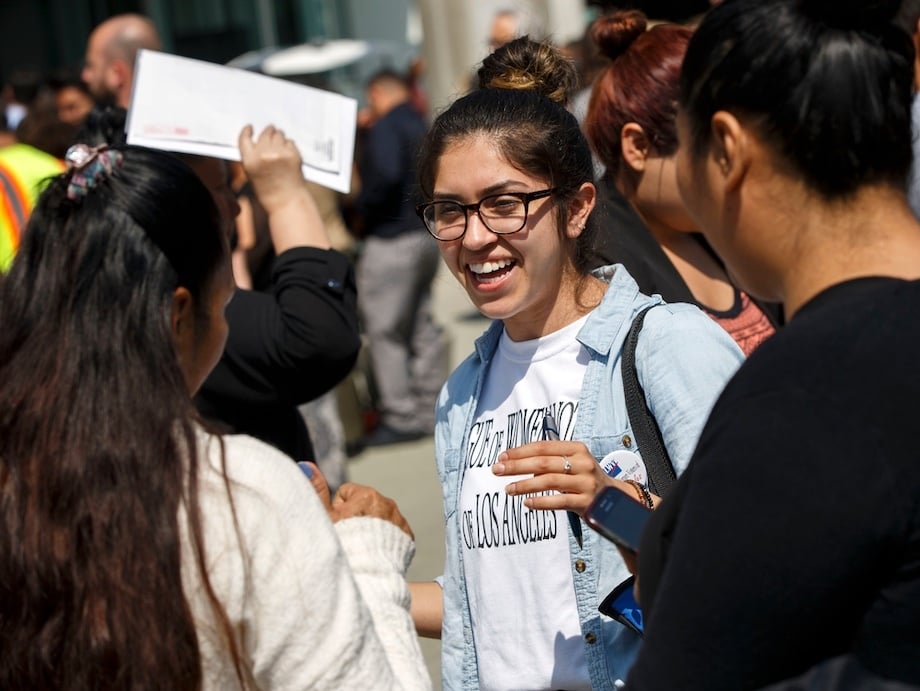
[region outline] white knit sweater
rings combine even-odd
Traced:
[[[404,575],[415,550],[410,537],[389,522],[367,517],[347,519],[333,525],[308,480],[289,458],[257,440],[242,436],[225,436],[226,465],[238,527],[237,533],[223,477],[217,440],[202,434],[199,488],[208,573],[212,587],[228,615],[246,662],[246,671],[258,689],[430,689],[430,682],[409,612],[409,594]],[[206,690],[218,691],[240,688],[230,657],[221,638],[186,536],[183,563],[184,590],[196,620]],[[179,525],[186,525],[184,512]]]

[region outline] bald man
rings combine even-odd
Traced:
[[[110,18],[96,27],[89,38],[82,77],[96,101],[103,104],[113,104],[126,109],[130,103],[136,56],[140,49],[161,50],[161,42],[155,26],[149,18],[136,14],[122,14]]]

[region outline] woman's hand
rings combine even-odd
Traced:
[[[580,442],[556,441],[540,441],[507,450],[499,455],[498,461],[492,468],[494,474],[501,476],[534,475],[511,483],[504,488],[509,495],[524,495],[541,493],[550,490],[556,490],[557,494],[531,496],[524,499],[524,504],[531,509],[556,510],[565,509],[582,515],[595,496],[606,486],[612,486],[645,505],[644,493],[633,484],[612,478],[606,474],[584,444]],[[629,571],[635,576],[634,597],[639,600],[638,553],[617,547]],[[661,499],[652,493],[653,509]]]
[[[395,501],[384,496],[371,487],[350,483],[346,483],[340,488],[332,502],[330,514],[334,522],[356,516],[369,516],[383,519],[392,523],[414,539],[414,535],[407,521],[400,511]]]
[[[501,476],[528,475],[533,474],[533,478],[518,480],[506,486],[506,492],[510,495],[525,495],[554,490],[560,494],[528,497],[524,500],[525,505],[532,509],[557,510],[562,509],[573,511],[581,515],[600,490],[607,486],[613,486],[641,503],[646,504],[643,492],[633,484],[612,478],[606,474],[584,444],[580,442],[556,441],[540,441],[507,450],[499,455],[498,461],[492,468],[494,474]],[[653,508],[660,499],[652,494]]]
[[[246,125],[239,135],[239,145],[243,167],[248,178],[252,184],[256,195],[269,215],[292,199],[302,195],[305,189],[302,171],[302,160],[299,152],[293,141],[285,137],[284,132],[270,125],[263,130],[255,140],[252,125]]]
[[[562,509],[576,512],[581,515],[600,490],[615,483],[603,470],[584,444],[580,442],[558,441],[539,441],[508,450],[499,455],[498,461],[492,468],[493,473],[500,476],[533,475],[533,477],[518,480],[506,486],[506,492],[510,495],[526,495],[555,490],[558,494],[530,496],[523,501],[529,509],[558,510]]]

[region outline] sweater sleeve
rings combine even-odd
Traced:
[[[227,470],[233,496],[233,514],[226,505],[224,484],[216,472],[204,505],[209,578],[240,642],[243,660],[258,688],[279,690],[326,689],[367,689],[393,690],[430,688],[430,681],[411,622],[404,574],[414,549],[412,541],[396,527],[376,518],[349,519],[336,529],[309,482],[295,465],[271,448],[247,437],[226,437]],[[206,678],[223,680],[206,688],[229,688],[224,647],[207,626],[199,628],[205,660],[225,658]],[[192,600],[201,612],[200,587]]]
[[[400,688],[409,689],[426,689],[430,687],[414,624],[409,613],[410,597],[405,575],[414,553],[414,544],[408,535],[392,524],[376,518],[360,517],[336,522],[336,528],[363,597],[369,608],[386,655]]]

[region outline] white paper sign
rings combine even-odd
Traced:
[[[238,135],[246,124],[252,124],[256,136],[266,125],[274,125],[296,144],[304,163],[303,172],[307,179],[345,193],[349,192],[355,137],[357,102],[345,96],[244,70],[144,49],[139,54],[127,124],[127,143],[163,150],[210,156],[239,161]]]

